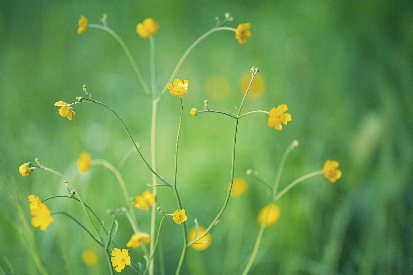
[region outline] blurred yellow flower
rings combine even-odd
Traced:
[[[127,247],[129,247],[136,248],[140,246],[142,242],[146,243],[150,243],[151,241],[150,235],[146,233],[139,232],[135,234],[134,234],[129,241],[128,240]]]
[[[289,113],[285,113],[288,109],[286,104],[282,104],[275,108],[275,107],[270,110],[269,113],[268,126],[277,130],[280,131],[282,130],[282,123],[286,125],[287,125],[288,121],[292,120],[291,116]]]
[[[97,257],[96,253],[92,250],[85,250],[82,255],[82,259],[85,264],[89,266],[93,266],[96,265],[97,261]]]
[[[174,95],[181,97],[184,94],[188,91],[188,80],[180,81],[182,80],[176,79],[175,79],[172,86],[171,82],[170,84],[169,82],[166,87],[169,89],[171,94]]]
[[[30,202],[30,210],[35,209],[39,207],[41,203],[41,201],[37,196],[33,195],[29,195],[28,198]]]
[[[266,224],[266,228],[267,227],[274,225],[278,220],[280,216],[280,209],[277,204],[273,204],[270,209],[268,205],[262,208],[260,212],[259,213],[257,221],[258,221],[259,225],[262,225],[264,222],[267,215]],[[268,213],[268,217],[267,214],[267,212]]]
[[[79,25],[78,31],[77,29],[78,34],[82,34],[82,33],[86,32],[88,26],[88,22],[87,18],[86,18],[82,15],[81,14],[80,20],[78,22],[78,27]]]
[[[142,193],[142,195],[135,196],[136,203],[134,206],[139,209],[144,209],[148,210],[150,205],[152,205],[156,200],[156,195],[152,194],[149,190],[147,190]]]
[[[235,34],[235,38],[239,41],[240,44],[245,44],[247,41],[251,36],[251,32],[249,29],[251,28],[251,24],[250,23],[247,23],[243,24],[239,24],[239,25],[236,30]]]
[[[222,100],[228,97],[228,96],[230,92],[230,85],[227,79],[224,77],[220,75],[213,75],[209,77],[208,77],[204,85],[206,93],[213,99],[216,100]]]
[[[248,186],[246,180],[242,178],[235,178],[233,181],[231,192],[230,196],[231,195],[233,197],[238,197],[244,194],[248,188]]]
[[[31,214],[33,217],[31,221],[32,225],[35,227],[40,227],[41,230],[45,231],[47,228],[54,220],[51,215],[51,213],[47,206],[43,203],[39,203],[37,208],[35,208],[31,209]]]
[[[117,268],[114,269],[118,272],[121,272],[125,267],[125,265],[130,265],[131,263],[130,257],[129,254],[129,249],[123,249],[121,250],[115,247],[111,254],[112,255],[111,260],[112,266]]]
[[[145,190],[142,194],[143,198],[146,200],[149,205],[152,205],[156,200],[156,195],[152,194],[149,190]]]
[[[253,82],[248,93],[248,97],[254,98],[258,98],[262,96],[264,92],[265,88],[265,84],[264,77],[260,74],[256,74]],[[251,80],[251,73],[246,73],[241,76],[241,78],[239,83],[240,85],[240,90],[243,95],[247,90]]]
[[[185,210],[184,209],[180,210],[179,209],[177,210],[173,213],[173,218],[174,222],[180,225],[183,222],[187,221],[188,219],[185,213]]]
[[[190,111],[190,113],[192,116],[196,116],[197,114],[197,109],[196,108],[192,108]]]
[[[195,243],[196,244],[191,245],[192,248],[197,251],[202,251],[208,248],[211,244],[212,239],[210,233],[207,233],[207,234]],[[188,235],[188,242],[190,242],[194,240],[203,234],[206,230],[204,227],[200,226],[198,228],[198,235],[195,227],[191,229],[191,230]]]
[[[156,22],[151,18],[148,18],[144,20],[143,23],[139,23],[136,28],[136,32],[138,33],[141,38],[145,39],[150,37],[156,34],[159,28],[159,24]]]
[[[30,163],[25,163],[19,166],[19,171],[23,177],[28,176],[32,173],[33,169],[31,167]]]
[[[147,209],[145,210],[149,209],[149,206],[147,202],[142,195],[139,195],[135,197],[136,202],[134,206],[139,209]]]
[[[341,177],[342,173],[340,170],[336,169],[339,165],[340,164],[336,161],[327,160],[322,170],[325,176],[329,181],[334,183],[337,180]]]
[[[90,168],[91,164],[91,160],[90,155],[85,152],[82,152],[81,151],[79,160],[77,162],[77,166],[79,169],[81,173],[83,173],[87,172]]]
[[[59,113],[62,117],[66,117],[70,120],[72,120],[72,114],[75,115],[75,113],[72,107],[68,104],[62,101],[59,101],[55,103],[54,106],[60,106]]]

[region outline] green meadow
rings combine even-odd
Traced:
[[[94,165],[85,173],[80,173],[77,164],[81,152],[87,152],[93,160],[106,160],[119,170],[131,199],[152,188],[153,175],[134,147],[123,126],[113,113],[101,105],[88,102],[73,105],[73,120],[60,116],[55,102],[75,103],[78,96],[88,98],[83,89],[84,84],[93,99],[111,107],[123,121],[143,156],[151,167],[153,151],[151,147],[152,104],[121,45],[106,31],[91,27],[83,34],[77,34],[79,17],[84,14],[90,24],[102,24],[101,19],[106,13],[108,27],[118,34],[130,51],[146,84],[158,94],[164,89],[179,61],[192,43],[224,19],[226,11],[234,18],[224,26],[236,29],[240,23],[251,23],[251,38],[243,45],[238,42],[233,31],[217,31],[202,40],[188,55],[173,78],[188,80],[188,92],[182,96],[183,109],[177,158],[176,146],[181,107],[180,98],[166,91],[157,106],[155,145],[156,172],[169,183],[174,182],[188,219],[185,223],[188,233],[197,224],[209,227],[224,206],[232,176],[246,179],[247,191],[239,197],[230,197],[224,212],[210,232],[212,241],[204,252],[188,248],[181,274],[242,274],[252,254],[260,229],[257,219],[259,211],[270,202],[278,171],[283,167],[278,187],[279,192],[299,177],[321,170],[327,159],[338,161],[342,176],[333,184],[321,174],[300,182],[276,202],[281,212],[279,220],[265,230],[255,259],[248,274],[413,274],[413,5],[410,1],[396,0],[329,1],[325,0],[205,1],[45,1],[4,0],[0,4],[0,274],[111,274],[105,252],[85,230],[65,215],[53,215],[54,220],[45,231],[32,226],[28,195],[36,195],[41,199],[70,195],[62,178],[43,169],[34,169],[30,176],[22,177],[18,166],[38,158],[41,164],[62,174],[99,218],[106,230],[110,230],[113,218],[107,211],[127,207],[123,191],[116,176],[102,165]],[[155,211],[158,240],[154,256],[154,274],[175,274],[180,259],[183,245],[183,224],[177,224],[167,215],[160,226],[163,214]],[[268,126],[268,113],[251,113],[238,120],[234,167],[233,161],[234,118],[221,113],[200,112],[209,109],[236,116],[245,92],[241,78],[250,79],[252,66],[260,69],[243,103],[241,114],[257,110],[267,111],[285,103],[292,118],[280,132]],[[93,228],[80,203],[66,197],[57,197],[45,202],[51,212],[65,212],[74,217],[94,234]],[[177,208],[177,200],[172,187],[158,186],[156,204],[165,214],[172,214]],[[126,215],[117,216],[117,230],[112,241],[123,250],[134,232]],[[135,26],[147,18],[153,18],[161,27],[151,39],[140,39]],[[132,208],[140,231],[149,233],[151,229],[151,210]],[[145,243],[137,248],[130,248],[129,252],[134,265],[145,265],[144,253],[151,247]],[[93,251],[97,257],[96,265],[85,265],[81,254],[87,250]],[[288,154],[284,167],[279,166],[285,151],[295,139],[300,144]],[[150,40],[154,42],[154,66],[151,70]],[[127,265],[121,274],[140,274],[133,268]],[[196,117],[189,113],[193,107],[199,111]],[[102,229],[97,232],[107,238]]]

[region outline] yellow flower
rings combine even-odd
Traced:
[[[81,173],[83,173],[87,172],[90,168],[91,164],[91,160],[90,155],[84,152],[81,152],[80,154],[80,158],[77,162],[77,165]]]
[[[248,93],[248,97],[254,98],[258,98],[262,96],[264,92],[265,88],[265,82],[264,77],[260,74],[256,74],[253,82]],[[241,78],[239,83],[240,85],[240,92],[244,95],[246,91],[247,90],[251,80],[251,73],[246,73],[241,76]]]
[[[270,110],[269,113],[268,126],[277,130],[280,131],[282,130],[282,123],[286,125],[287,125],[287,122],[292,120],[291,116],[289,113],[285,113],[288,109],[286,104],[282,104],[275,108],[275,107]]]
[[[149,209],[149,207],[148,203],[144,198],[142,195],[139,195],[135,197],[136,203],[134,206],[139,209],[147,209],[145,210]]]
[[[171,82],[170,84],[169,82],[166,87],[169,89],[171,94],[174,95],[181,97],[184,94],[188,91],[188,80],[180,81],[182,80],[176,79],[175,79],[172,86]]]
[[[198,251],[202,251],[208,248],[211,244],[212,239],[210,233],[207,233],[205,236],[200,239],[195,243],[191,246],[194,250]],[[203,234],[206,230],[204,227],[200,226],[198,228],[198,234],[196,233],[196,229],[195,227],[190,230],[188,237],[188,242],[190,242],[194,240]]]
[[[19,166],[19,171],[23,177],[28,176],[32,173],[33,169],[31,167],[30,163],[25,163]]]
[[[342,173],[340,170],[336,169],[339,165],[340,164],[336,161],[327,160],[322,170],[325,176],[329,181],[334,183],[337,180],[341,177]]]
[[[231,194],[230,195],[234,197],[238,197],[244,194],[246,191],[248,187],[246,180],[242,178],[235,178],[233,181],[231,192]]]
[[[264,222],[267,215],[266,224],[266,228],[267,227],[274,225],[278,220],[280,216],[280,208],[275,204],[273,204],[270,209],[269,209],[268,205],[262,208],[260,212],[259,211],[258,219],[257,219],[259,224],[262,225]],[[267,214],[267,212],[268,213],[268,217]]]
[[[251,32],[249,29],[251,28],[251,24],[249,23],[245,23],[247,24],[239,24],[239,25],[236,30],[235,34],[235,38],[239,41],[240,44],[245,44],[248,38],[249,39],[251,36]]]
[[[145,190],[142,194],[143,198],[146,200],[149,205],[152,205],[156,200],[156,195],[152,194],[149,190]]]
[[[81,14],[80,20],[78,22],[78,27],[79,25],[78,31],[77,29],[78,34],[82,34],[82,33],[86,32],[88,26],[88,22],[87,18],[86,18],[82,15]]]
[[[173,213],[173,218],[174,222],[180,225],[183,222],[187,221],[188,219],[186,215],[185,216],[185,211],[184,209],[180,210],[179,209],[177,210]]]
[[[156,22],[151,18],[148,18],[144,20],[143,23],[139,23],[136,28],[136,32],[138,33],[141,38],[145,39],[150,37],[156,34],[159,28],[159,24]]]
[[[151,241],[150,235],[146,233],[139,232],[135,234],[134,234],[129,241],[128,240],[127,247],[129,247],[136,248],[140,246],[142,242],[146,243],[150,243]]]
[[[85,250],[82,255],[82,258],[84,263],[89,266],[93,266],[96,265],[97,261],[97,257],[96,253],[92,250]]]
[[[142,193],[142,195],[135,196],[136,202],[136,203],[134,206],[139,209],[144,209],[148,210],[149,209],[149,205],[152,205],[156,200],[156,195],[152,194],[149,190],[147,190]]]
[[[131,263],[130,257],[129,254],[129,249],[123,249],[121,250],[115,247],[111,254],[112,255],[111,260],[112,266],[117,268],[114,269],[118,272],[121,272],[125,267],[125,265],[130,265]]]
[[[55,103],[54,106],[60,106],[59,113],[62,117],[66,117],[70,120],[72,120],[72,114],[75,115],[75,112],[74,112],[72,107],[68,104],[62,101],[59,101]]]
[[[30,202],[30,210],[35,209],[39,207],[41,203],[41,201],[38,197],[33,195],[29,195],[28,198]]]
[[[33,217],[31,221],[32,225],[35,227],[40,227],[41,230],[45,231],[47,228],[54,220],[51,215],[51,213],[46,204],[42,203],[40,203],[37,208],[35,208],[31,209],[31,214]]]
[[[196,108],[192,108],[190,111],[190,113],[192,116],[196,116],[197,114],[197,109]]]

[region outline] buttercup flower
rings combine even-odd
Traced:
[[[149,207],[148,203],[144,198],[142,195],[139,195],[135,197],[136,203],[134,206],[139,209],[149,209]]]
[[[82,34],[82,33],[86,32],[88,26],[88,22],[87,18],[86,18],[82,15],[81,14],[80,20],[78,22],[78,27],[79,25],[78,31],[77,29],[78,34]]]
[[[35,227],[40,227],[41,230],[45,231],[47,228],[54,220],[51,215],[51,213],[46,204],[42,203],[40,203],[37,208],[35,208],[31,209],[31,214],[33,217],[31,221],[32,225]]]
[[[23,177],[28,176],[32,173],[33,169],[31,167],[30,163],[25,163],[19,166],[19,171]]]
[[[235,34],[235,38],[239,41],[240,44],[245,44],[248,38],[249,39],[251,36],[251,32],[249,29],[251,28],[251,24],[250,23],[246,23],[244,24],[239,24],[239,25],[236,30]]]
[[[148,210],[150,205],[152,205],[156,200],[156,195],[152,194],[149,190],[147,190],[142,193],[142,195],[135,196],[136,202],[136,203],[134,206],[139,209],[144,209]]]
[[[188,219],[186,215],[185,216],[185,211],[184,209],[180,210],[179,209],[177,210],[173,213],[173,218],[174,222],[180,225],[183,222],[187,221]]]
[[[275,108],[275,107],[270,110],[269,113],[268,126],[277,130],[280,131],[282,130],[282,123],[286,125],[287,125],[288,121],[292,120],[291,116],[289,113],[285,113],[288,109],[286,104],[282,104]]]
[[[135,234],[134,234],[129,241],[128,240],[127,247],[129,247],[136,248],[140,246],[142,242],[146,243],[150,243],[151,241],[150,235],[146,233],[139,232]]]
[[[77,162],[77,166],[79,169],[81,173],[83,173],[87,172],[90,168],[91,164],[90,165],[91,161],[90,155],[84,152],[81,152],[80,154],[80,158]]]
[[[322,170],[325,176],[329,181],[334,183],[337,180],[341,177],[342,173],[340,170],[336,169],[339,165],[340,164],[336,161],[327,160]]]
[[[230,196],[231,195],[233,197],[238,197],[244,194],[246,191],[248,187],[246,180],[242,178],[235,178],[233,181],[231,192]]]
[[[131,263],[130,257],[129,254],[129,249],[123,249],[121,250],[115,247],[111,254],[112,255],[111,260],[112,266],[117,268],[114,269],[118,272],[121,272],[125,267],[125,265],[130,265]]]
[[[182,80],[176,79],[175,79],[172,86],[171,82],[170,84],[169,82],[166,87],[169,89],[171,94],[174,95],[181,97],[184,94],[188,91],[188,80],[180,81]]]
[[[146,200],[149,205],[152,205],[156,200],[156,195],[152,194],[149,190],[145,190],[142,194],[143,198]]]
[[[70,120],[72,120],[72,114],[75,115],[75,113],[72,107],[68,104],[62,101],[59,101],[55,103],[54,106],[60,106],[59,113],[62,117],[66,117]]]
[[[196,108],[192,108],[190,111],[190,113],[192,116],[196,116],[197,114],[197,109]]]
[[[208,248],[211,244],[212,239],[210,233],[207,233],[207,234],[195,243],[196,244],[191,245],[192,248],[197,251],[202,251]],[[194,240],[203,234],[206,230],[204,227],[200,226],[198,228],[198,234],[196,234],[196,229],[195,227],[190,230],[188,237],[188,242],[190,242]]]
[[[30,210],[35,209],[39,207],[41,203],[41,201],[38,197],[33,195],[29,195],[28,198],[30,202]]]
[[[96,253],[92,250],[85,250],[82,255],[82,259],[85,264],[89,266],[93,266],[96,265],[97,261],[97,257]]]
[[[143,23],[139,23],[136,28],[136,32],[138,33],[141,38],[145,39],[150,37],[156,34],[159,28],[159,24],[155,22],[152,18],[148,18],[144,20]]]
[[[280,209],[277,204],[273,204],[270,209],[267,204],[267,206],[263,207],[259,213],[257,221],[258,221],[259,225],[262,225],[264,222],[266,217],[267,216],[267,217],[266,221],[266,227],[268,227],[274,225],[278,220],[280,216]],[[268,211],[268,217],[267,214],[267,213]]]

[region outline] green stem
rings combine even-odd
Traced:
[[[115,274],[113,269],[111,261],[110,253],[106,248],[105,250],[105,254],[108,261],[109,267],[110,270],[112,275],[114,275]]]
[[[224,113],[226,112],[212,110],[206,109],[208,110],[198,111],[196,112],[199,113],[208,112],[221,114],[229,116],[235,119],[237,119],[237,117],[232,115],[228,112]]]
[[[91,165],[102,165],[110,170],[116,177],[120,185],[123,192],[130,215],[131,219],[132,217],[131,225],[135,233],[137,233],[138,232],[137,223],[136,217],[134,211],[133,213],[132,205],[128,191],[125,183],[120,173],[112,164],[105,160],[101,159],[94,159],[91,161]]]
[[[58,211],[56,212],[52,212],[51,215],[53,215],[60,214],[65,215],[70,218],[74,221],[86,231],[92,238],[94,240],[102,247],[105,247],[97,238],[93,236],[91,232],[77,220],[72,216],[69,214],[65,212],[62,212]]]
[[[274,184],[272,196],[272,200],[274,200],[275,195],[276,195],[279,184],[280,179],[285,162],[288,156],[292,149],[293,149],[296,147],[294,141],[285,151],[284,153],[277,172],[276,179]]]
[[[244,114],[240,116],[240,118],[253,113],[264,113],[269,114],[269,113],[268,111],[260,110],[254,110],[256,111],[251,111]]]
[[[168,186],[171,187],[173,186],[167,182],[163,177],[159,176],[149,164],[143,156],[137,145],[134,141],[126,126],[123,121],[115,111],[108,106],[100,102],[96,101],[95,100],[82,97],[79,97],[78,100],[83,101],[95,103],[100,105],[103,106],[109,110],[116,116],[123,126],[134,146],[138,152],[141,158],[153,174],[157,177]],[[159,100],[154,100],[152,105],[156,105]]]
[[[158,230],[158,231],[155,243],[154,244],[154,248],[156,249],[159,239],[160,234],[160,230],[162,226],[163,222],[166,217],[166,215],[164,215],[161,220],[160,223]],[[154,255],[155,254],[151,254],[150,256],[149,263],[151,263],[153,259]],[[149,265],[148,267],[147,265],[147,268],[144,273],[145,275],[147,271],[148,272]],[[152,242],[153,242],[152,238],[151,241]]]
[[[155,75],[156,77],[155,70],[155,47],[154,36],[152,36],[149,38],[150,44],[150,66],[151,78],[152,94],[152,98],[156,98],[156,82]]]
[[[152,166],[156,171],[156,131],[157,109],[157,105],[159,101],[159,96],[157,99],[152,101],[152,109],[151,132],[151,158]],[[152,205],[151,220],[151,224],[150,235],[152,241],[155,236],[156,217],[156,213],[157,205],[156,200]],[[157,179],[155,175],[156,174],[152,174],[152,183],[153,189],[152,193],[157,197]],[[149,274],[152,275],[154,274],[154,266],[155,258],[150,263],[149,270]],[[154,255],[155,246],[153,242],[150,242],[150,255]]]
[[[181,97],[180,98],[181,106],[180,119],[178,129],[177,139],[176,143],[175,162],[174,186],[175,195],[177,200],[179,210],[180,209],[182,209],[182,203],[181,203],[177,188],[177,170],[178,156],[179,140],[182,121],[183,109],[183,101]],[[177,269],[176,274],[180,274],[180,272],[181,272],[186,255],[188,246],[187,245],[187,234],[186,225],[187,224],[183,223],[183,236],[184,244],[179,263]]]
[[[275,196],[275,201],[276,201],[280,198],[288,191],[293,187],[300,182],[312,177],[322,174],[323,174],[323,171],[321,169],[320,171],[316,171],[303,176],[297,179],[291,183],[281,191]]]
[[[233,147],[232,154],[231,175],[231,179],[226,198],[223,206],[218,214],[203,234],[197,238],[187,244],[188,247],[195,243],[209,233],[209,232],[216,224],[223,213],[229,201],[230,196],[234,178],[235,166],[236,141],[239,121],[241,110],[245,99],[251,86],[255,76],[258,71],[259,70],[254,68],[254,70],[252,70],[252,77],[248,87],[241,102],[236,118],[234,130]]]
[[[91,28],[95,28],[103,30],[107,32],[113,36],[119,43],[125,52],[135,72],[138,77],[141,84],[145,92],[149,97],[150,95],[150,91],[144,80],[136,63],[131,53],[126,45],[123,41],[113,30],[106,26],[94,24],[89,24],[88,27]]]
[[[214,27],[214,28],[210,30],[196,40],[186,51],[181,58],[174,70],[170,78],[167,82],[167,83],[171,83],[172,81],[175,77],[178,71],[189,54],[199,43],[209,35],[214,32],[223,30],[236,31],[236,29],[229,27]],[[166,86],[165,86],[159,95],[163,96],[167,89]]]
[[[78,197],[83,209],[84,209],[85,212],[94,229],[97,236],[99,236],[99,234],[96,227],[91,218],[84,203],[79,194],[72,184],[61,174],[58,172],[54,170],[44,166],[39,163],[38,164],[40,168],[55,174],[62,178],[67,186],[69,184],[70,186]],[[70,190],[69,193],[71,193]]]

